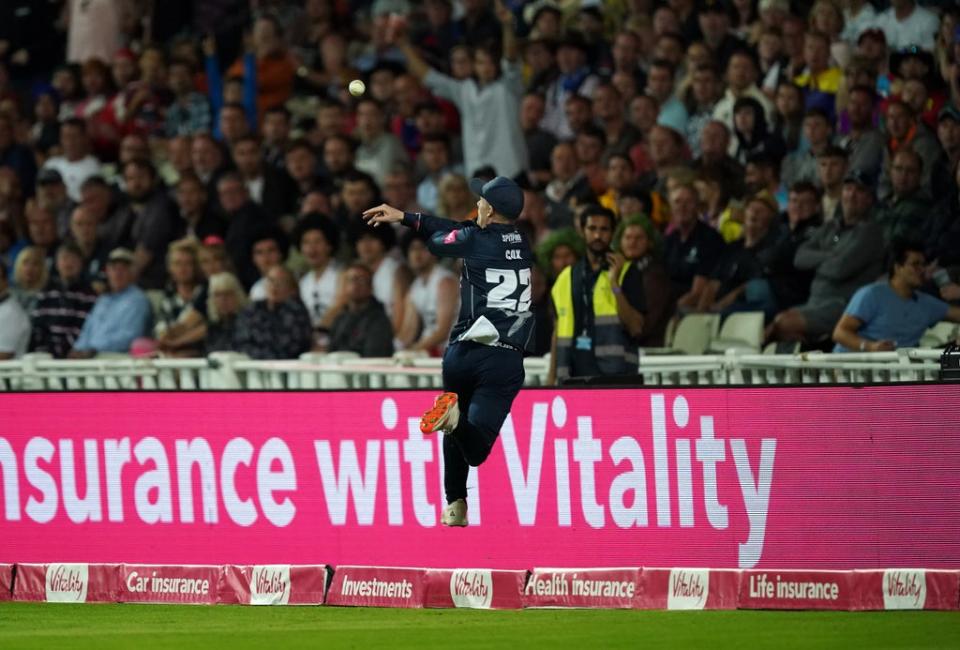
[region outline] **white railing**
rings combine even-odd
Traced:
[[[442,387],[441,358],[401,356],[390,358],[364,359],[348,353],[305,354],[299,360],[281,361],[258,361],[236,353],[216,353],[207,358],[189,359],[136,359],[120,355],[112,355],[86,360],[56,360],[45,354],[31,354],[13,361],[0,361],[0,391],[41,391],[52,390],[75,391],[110,390],[320,390],[353,389],[438,388]],[[534,386],[546,384],[549,358],[527,358],[524,363],[526,372],[525,386]]]
[[[641,357],[639,372],[645,385],[745,385],[893,383],[927,381],[937,381],[939,377],[941,349],[903,349],[892,352],[835,354],[816,352],[780,355],[745,353],[730,350],[726,354],[708,355],[650,355]]]
[[[303,390],[441,388],[441,359],[399,355],[393,358],[361,359],[350,353],[307,354],[294,361],[257,361],[236,353],[217,353],[203,359],[136,359],[120,355],[84,360],[56,360],[40,353],[9,361],[0,361],[0,391],[183,390]],[[637,380],[645,385],[747,385],[895,383],[939,380],[941,350],[912,349],[878,353],[765,355],[732,351],[714,355],[643,355],[640,360]],[[550,357],[525,359],[526,386],[546,386]]]

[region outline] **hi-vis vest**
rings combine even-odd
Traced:
[[[593,302],[594,322],[592,331],[587,331],[587,335],[592,339],[592,351],[602,375],[637,373],[639,358],[636,344],[632,341],[620,322],[616,301],[607,272],[600,272],[593,288]],[[582,332],[577,331],[576,307],[582,308],[581,293],[581,280],[573,277],[572,270],[576,268],[579,276],[584,261],[563,270],[553,285],[551,293],[557,315],[556,330],[557,339],[556,356],[556,375],[558,380],[570,377],[575,341]],[[621,283],[631,265],[625,264],[619,278]]]

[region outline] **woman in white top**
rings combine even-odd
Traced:
[[[502,75],[498,69],[496,57],[482,47],[474,50],[474,78],[459,80],[429,68],[405,34],[398,34],[399,46],[407,60],[409,70],[424,82],[432,92],[453,102],[461,115],[464,169],[469,175],[487,164],[493,166],[498,174],[513,177],[527,168],[526,142],[519,122],[519,106],[524,90],[518,58],[513,15],[499,0],[496,4],[496,13],[502,27],[503,45]]]
[[[342,267],[334,258],[339,241],[339,232],[331,220],[322,214],[316,213],[304,216],[295,231],[297,246],[309,266],[309,270],[300,280],[300,296],[310,315],[313,329],[327,330],[343,307],[344,301],[341,278]]]

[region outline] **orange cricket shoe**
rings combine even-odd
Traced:
[[[433,407],[422,415],[419,429],[425,434],[430,434],[438,431],[451,432],[456,428],[459,418],[458,396],[451,392],[445,392],[437,397]]]

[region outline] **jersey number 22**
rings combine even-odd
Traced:
[[[499,269],[487,268],[485,282],[497,285],[488,292],[487,303],[488,308],[503,309],[514,311],[528,311],[530,307],[532,291],[530,282],[531,276],[531,268],[526,268],[515,271],[511,269]],[[523,289],[518,299],[511,298],[517,289],[518,285]]]

